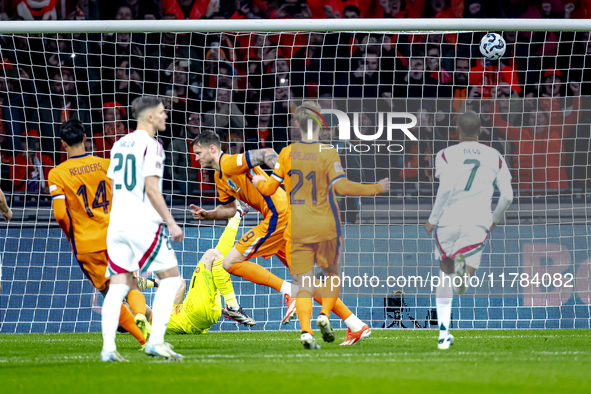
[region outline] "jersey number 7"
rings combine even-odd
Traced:
[[[477,171],[480,165],[480,161],[475,159],[466,159],[463,164],[473,164],[474,166],[471,171],[468,181],[465,187],[464,191],[469,191],[472,185]]]

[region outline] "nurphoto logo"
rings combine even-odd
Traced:
[[[361,141],[377,141],[386,130],[386,141],[393,141],[393,132],[397,130],[402,131],[407,138],[413,141],[418,140],[409,129],[413,128],[417,123],[417,119],[414,114],[403,112],[377,112],[378,125],[375,134],[370,135],[361,133],[360,128],[360,121],[362,113],[353,111],[352,115],[354,136]],[[313,118],[308,120],[307,128],[308,138],[312,139],[312,134],[315,122],[322,128],[328,129],[327,123],[323,115],[330,114],[335,115],[338,121],[338,140],[351,140],[351,122],[349,116],[345,112],[334,109],[323,109],[319,112],[308,108],[309,114]],[[404,150],[403,145],[395,143],[379,143],[367,144],[361,143],[351,146],[346,146],[326,144],[320,145],[320,151],[323,149],[344,149],[353,150],[359,153],[365,153],[370,151],[373,146],[379,154],[381,148],[385,147],[389,153],[398,153]],[[404,120],[410,120],[410,122],[400,123]]]

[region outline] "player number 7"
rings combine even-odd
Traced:
[[[474,166],[471,171],[468,181],[465,187],[464,191],[469,191],[473,183],[474,178],[477,171],[480,165],[480,161],[475,159],[466,159],[463,164],[473,164]]]

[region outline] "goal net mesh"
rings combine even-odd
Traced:
[[[0,223],[1,279],[0,332],[99,332],[102,298],[83,274],[64,235],[54,220],[47,182],[48,170],[67,159],[58,137],[59,125],[67,119],[81,119],[87,131],[87,151],[108,159],[112,143],[137,127],[129,111],[132,99],[145,94],[158,95],[168,111],[167,129],[158,135],[166,150],[164,194],[173,214],[185,231],[185,241],[176,245],[183,278],[189,280],[200,256],[217,242],[226,222],[197,222],[187,212],[191,203],[211,210],[217,202],[213,171],[199,168],[189,142],[203,130],[216,130],[223,142],[223,149],[230,154],[261,148],[274,148],[277,152],[302,136],[289,114],[305,99],[321,105],[325,125],[321,139],[337,148],[349,180],[368,184],[389,176],[392,190],[375,197],[339,197],[344,239],[342,273],[346,278],[341,294],[346,305],[371,327],[431,326],[435,302],[431,279],[440,271],[434,256],[435,240],[424,231],[438,186],[433,167],[436,152],[458,142],[456,115],[470,109],[479,113],[482,121],[480,141],[501,151],[511,169],[516,197],[505,218],[491,234],[473,285],[463,297],[454,297],[452,325],[461,328],[589,328],[590,322],[588,184],[590,127],[587,96],[591,91],[591,45],[588,32],[504,32],[508,50],[499,62],[486,62],[477,47],[484,32],[401,32],[161,33],[51,34],[4,34],[0,36],[0,108],[1,186],[15,215],[10,224]],[[299,325],[280,326],[285,307],[278,292],[232,277],[240,305],[259,322],[252,330],[298,329]],[[289,279],[289,273],[277,258],[255,261],[283,279]],[[238,237],[262,220],[259,213],[249,213],[242,222]],[[220,321],[211,330],[239,330],[234,324]],[[408,123],[408,132],[391,126]],[[144,291],[151,305],[153,290]],[[346,131],[340,114],[350,121]],[[340,321],[333,320],[334,327],[345,327]],[[350,139],[339,138],[348,130]]]

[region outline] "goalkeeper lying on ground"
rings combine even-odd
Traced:
[[[217,323],[222,313],[221,295],[223,295],[226,305],[224,316],[234,319],[239,314],[241,323],[247,325],[257,324],[254,320],[246,315],[237,302],[230,276],[222,267],[223,258],[233,247],[238,228],[242,217],[248,208],[240,205],[237,200],[238,211],[235,216],[229,219],[228,223],[215,248],[207,250],[200,260],[192,276],[186,297],[184,297],[187,283],[183,282],[175,297],[174,305],[170,320],[167,326],[167,334],[199,334],[206,333],[213,324]]]

